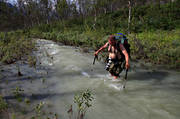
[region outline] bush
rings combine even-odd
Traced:
[[[33,49],[35,46],[31,39],[28,38],[23,35],[22,36],[22,32],[18,31],[14,32],[2,33],[0,35],[0,39],[3,39],[0,42],[0,57],[1,61],[10,64],[8,63],[12,63],[15,62],[15,61],[20,59],[24,56],[29,54]]]

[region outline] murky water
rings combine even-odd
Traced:
[[[73,102],[74,93],[75,94],[86,89],[92,90],[95,98],[93,102],[93,106],[87,111],[86,119],[179,119],[180,115],[180,74],[172,71],[153,69],[146,67],[142,67],[137,64],[132,64],[131,69],[128,74],[128,79],[125,89],[121,91],[122,81],[114,81],[104,69],[104,64],[97,61],[95,65],[92,65],[93,60],[93,56],[86,53],[80,53],[79,50],[73,47],[59,45],[50,41],[40,40],[38,42],[39,46],[39,50],[36,55],[40,60],[38,61],[39,65],[36,70],[33,68],[28,68],[28,64],[19,65],[24,76],[20,77],[16,77],[17,70],[10,70],[11,68],[17,69],[15,65],[10,65],[5,67],[3,73],[3,77],[0,84],[1,92],[5,97],[6,100],[13,105],[18,106],[16,99],[14,98],[11,90],[18,86],[24,90],[24,97],[31,99],[31,108],[41,101],[43,101],[48,105],[46,110],[58,113],[60,119],[68,119],[67,111]],[[26,113],[26,117],[32,117],[32,111],[30,108]],[[20,107],[26,107],[24,101],[20,103]],[[125,75],[122,72],[122,77]]]

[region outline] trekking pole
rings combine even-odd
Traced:
[[[126,84],[127,79],[128,69],[126,69],[125,78],[124,77],[125,81],[123,87],[124,89]]]
[[[99,58],[98,57],[96,54],[93,61],[93,66],[95,64],[95,60]]]

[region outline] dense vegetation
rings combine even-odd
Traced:
[[[14,32],[10,32],[4,33],[0,33],[0,61],[8,64],[13,63],[18,60],[20,60],[25,56],[29,55],[35,47],[35,45],[33,41],[29,38],[28,38],[24,35],[22,31],[18,31]]]

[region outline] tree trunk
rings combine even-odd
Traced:
[[[160,8],[161,0],[158,0],[159,10]]]
[[[104,13],[106,14],[107,13],[107,9],[105,7],[104,9]]]
[[[94,20],[93,28],[96,29],[95,26],[96,26],[97,16],[96,10],[95,8]]]
[[[111,14],[113,11],[113,3],[111,3]]]
[[[128,34],[130,34],[130,30],[131,20],[131,11],[132,7],[131,4],[131,0],[128,1],[129,5],[128,3],[129,11],[128,24]]]

